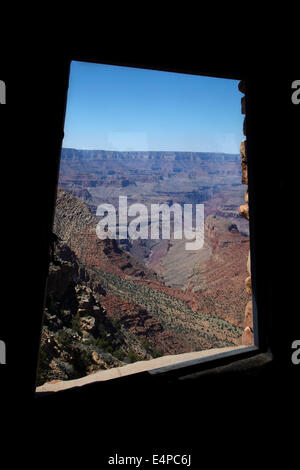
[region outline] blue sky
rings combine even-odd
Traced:
[[[238,80],[224,79],[151,70],[144,70],[135,68],[88,63],[73,61],[71,67],[65,124],[65,135],[62,146],[79,149],[89,149],[129,151],[140,150],[214,152],[239,153],[240,142],[244,138],[242,133],[241,94],[238,90]]]

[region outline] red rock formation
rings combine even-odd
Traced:
[[[189,282],[189,290],[191,294],[195,308],[208,314],[215,314],[228,321],[239,326],[243,326],[244,320],[244,306],[248,299],[248,296],[245,290],[245,276],[247,272],[246,266],[249,248],[249,239],[241,235],[231,224],[227,224],[226,221],[209,216],[206,221],[206,240],[213,249],[211,258],[205,263],[195,267]]]

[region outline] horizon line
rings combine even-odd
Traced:
[[[157,152],[173,153],[177,152],[178,153],[199,153],[214,154],[235,155],[240,155],[240,151],[239,153],[234,153],[218,151],[199,151],[177,150],[127,150],[105,149],[101,149],[97,148],[93,149],[80,148],[70,147],[62,147],[61,150],[68,150],[89,151],[109,152],[128,153],[134,153],[138,152],[145,153],[153,152],[159,153]]]

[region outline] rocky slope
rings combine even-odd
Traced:
[[[99,290],[99,286],[92,283],[92,289],[88,284],[89,275],[83,266],[81,266],[75,254],[62,242],[56,247],[55,263],[50,263],[45,304],[44,321],[41,340],[40,361],[38,375],[38,385],[50,380],[66,380],[79,377],[100,369],[106,369],[113,366],[121,365],[120,357],[124,358],[127,354],[120,354],[120,349],[124,344],[123,339],[115,325],[107,318],[106,311],[94,296]],[[112,356],[113,351],[119,358]]]
[[[157,333],[163,333],[163,328],[160,322],[139,305],[120,297],[113,297],[109,291],[104,288],[105,284],[96,270],[82,263],[68,245],[61,241],[55,247],[54,262],[50,262],[47,286],[38,378],[38,385],[46,381],[59,380],[68,380],[92,373],[100,369],[105,369],[144,359],[150,359],[164,353],[158,349],[156,340],[151,341],[151,337]],[[175,342],[172,336],[171,343]]]
[[[226,220],[211,215],[206,218],[205,227],[205,237],[206,243],[211,247],[211,256],[204,262],[196,264],[189,278],[188,285],[188,291],[192,291],[194,300],[199,308],[204,312],[209,311],[213,308],[216,315],[238,326],[243,326],[244,318],[244,306],[248,300],[248,296],[245,290],[245,277],[247,274],[247,261],[249,249],[249,238],[242,235],[238,230],[236,225]]]
[[[45,320],[43,328],[39,382],[75,378],[102,368],[113,367],[121,363],[151,358],[166,354],[174,354],[218,347],[239,345],[242,330],[238,321],[231,315],[222,315],[212,302],[216,300],[209,296],[209,291],[203,283],[205,294],[200,296],[195,288],[196,277],[190,280],[189,289],[185,291],[166,286],[155,272],[140,263],[119,247],[114,240],[99,240],[96,235],[95,228],[97,222],[84,202],[59,188],[57,195],[57,201],[53,228],[60,240],[56,249],[55,264],[50,264],[46,301]],[[215,243],[217,251],[225,248],[231,240],[233,245],[240,246],[240,234],[234,234],[234,227],[224,239],[220,237]],[[210,227],[212,240],[214,230]],[[203,278],[196,280],[201,285]],[[221,309],[221,304],[215,303]]]

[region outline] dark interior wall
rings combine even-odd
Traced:
[[[287,71],[273,72],[268,74],[250,77],[247,101],[247,109],[249,117],[249,151],[252,157],[251,174],[254,184],[252,198],[254,214],[254,241],[257,252],[255,269],[257,286],[258,302],[261,306],[261,316],[268,319],[261,324],[261,335],[266,337],[277,365],[294,372],[295,368],[291,362],[291,344],[299,335],[299,316],[296,312],[297,308],[297,278],[295,274],[295,267],[298,263],[299,257],[296,247],[297,241],[293,227],[296,219],[295,206],[297,199],[297,173],[298,163],[296,154],[299,147],[298,136],[300,109],[293,105],[291,99],[293,78]]]
[[[4,205],[6,234],[6,247],[3,251],[3,263],[6,267],[6,277],[7,283],[6,294],[9,299],[9,313],[2,316],[7,348],[7,365],[6,370],[9,393],[16,391],[26,401],[32,394],[34,388],[40,333],[45,285],[48,268],[48,239],[52,221],[59,161],[60,148],[63,135],[65,99],[68,81],[68,62],[57,56],[41,55],[20,57],[9,60],[7,87],[9,100],[6,107],[3,156],[3,185],[6,201]]]
[[[296,196],[297,190],[296,152],[299,147],[297,133],[300,109],[291,104],[290,89],[294,75],[277,74],[266,68],[239,66],[240,62],[232,60],[234,67],[207,64],[196,55],[192,56],[170,54],[163,57],[130,53],[98,54],[91,52],[86,55],[76,49],[45,54],[41,53],[23,58],[13,64],[8,82],[9,105],[6,110],[7,133],[4,139],[5,147],[5,168],[4,172],[5,194],[5,233],[10,247],[3,250],[3,264],[8,284],[6,295],[10,299],[9,310],[2,318],[3,324],[1,337],[7,341],[7,366],[4,372],[4,379],[11,394],[16,393],[25,402],[33,397],[42,314],[43,300],[48,264],[48,237],[53,213],[60,149],[63,133],[64,110],[68,79],[69,57],[101,62],[140,65],[247,80],[247,139],[251,161],[249,172],[254,184],[250,201],[253,206],[256,267],[256,284],[261,333],[274,354],[275,363],[274,376],[281,373],[295,375],[296,367],[291,364],[291,342],[299,336],[298,292],[297,281],[293,268],[298,265]],[[129,396],[132,385],[128,384]]]

